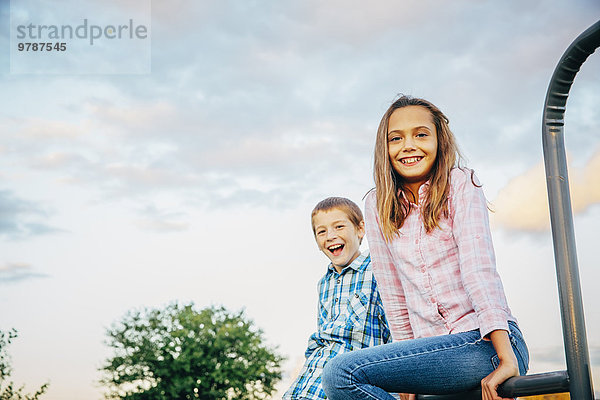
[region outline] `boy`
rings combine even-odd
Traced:
[[[319,248],[331,261],[325,274],[318,283],[319,303],[317,332],[313,333],[309,339],[305,354],[306,360],[299,375],[288,390],[283,396],[283,400],[300,400],[327,399],[321,387],[321,375],[324,365],[332,358],[339,353],[390,342],[391,338],[381,301],[370,266],[370,258],[368,254],[361,254],[359,247],[365,233],[363,216],[359,207],[353,202],[345,198],[331,197],[317,203],[311,214],[313,234]]]

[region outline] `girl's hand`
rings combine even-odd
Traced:
[[[497,353],[499,361],[498,367],[481,381],[482,393],[482,400],[501,400],[497,393],[497,387],[509,378],[515,376],[519,376],[518,362],[512,348],[509,338],[508,332],[504,330],[495,330],[489,333],[489,339],[485,338],[483,340],[490,340]]]
[[[513,359],[505,360],[501,360],[499,366],[490,374],[481,380],[482,394],[482,400],[499,400],[503,398],[498,396],[497,391],[498,386],[509,378],[515,376],[519,376],[518,364],[516,359],[513,355]]]
[[[416,395],[414,394],[399,393],[401,400],[416,400]]]

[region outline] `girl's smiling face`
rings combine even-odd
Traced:
[[[437,134],[431,113],[423,106],[406,106],[395,110],[390,116],[388,124],[388,147],[389,159],[392,167],[403,179],[408,189],[418,198],[418,188],[428,180],[436,160],[438,147]]]

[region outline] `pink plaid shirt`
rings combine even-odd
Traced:
[[[365,209],[366,231],[372,259],[373,271],[376,278],[393,339],[398,340],[433,336],[479,329],[483,337],[496,329],[508,330],[508,320],[515,321],[508,306],[501,281],[495,266],[495,258],[489,225],[486,202],[482,189],[472,184],[470,170],[455,169],[451,170],[451,179],[448,202],[449,218],[441,218],[440,228],[427,234],[422,221],[420,205],[414,205],[397,236],[390,242],[385,242],[380,226],[377,211],[375,190],[367,195]],[[425,183],[419,190],[419,204],[423,203],[429,183]]]

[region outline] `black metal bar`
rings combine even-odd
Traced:
[[[574,235],[574,230],[563,132],[565,108],[571,86],[575,77],[581,66],[600,44],[600,20],[578,36],[564,53],[555,70],[549,85],[544,107],[542,137],[555,259],[560,301],[563,336],[570,386],[571,400],[593,400],[593,389],[586,334],[584,314]]]
[[[511,378],[504,383],[499,388],[498,393],[501,397],[506,398],[535,395],[569,392],[570,386],[569,376],[567,371],[556,371],[547,373],[535,374]]]
[[[515,377],[509,379],[498,388],[498,394],[504,398],[511,398],[523,396],[569,392],[569,377],[566,370],[553,372]],[[444,395],[418,395],[418,400],[481,400],[481,389],[478,388],[472,391],[454,394]]]

